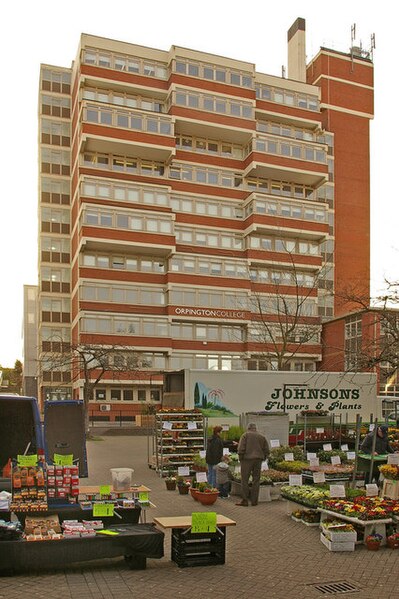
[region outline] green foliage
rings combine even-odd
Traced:
[[[297,474],[301,474],[303,469],[305,469],[308,467],[308,463],[303,461],[282,461],[276,463],[274,467],[276,470],[288,472]]]
[[[291,447],[289,446],[282,446],[280,447],[271,449],[270,455],[268,459],[269,468],[275,468],[277,463],[283,461],[286,453],[293,453],[295,461],[305,461],[305,456],[302,447],[298,446]]]
[[[331,451],[319,450],[317,453],[320,462],[329,463],[331,463],[331,457],[334,456],[339,456],[341,459],[341,463],[347,463],[348,461],[346,452],[336,449]]]

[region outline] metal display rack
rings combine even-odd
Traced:
[[[172,471],[177,471],[178,467],[187,466],[191,469],[194,458],[205,447],[206,423],[206,419],[200,411],[194,410],[178,410],[180,411],[157,412],[154,435],[155,459],[155,466],[156,470],[161,476],[166,473]]]

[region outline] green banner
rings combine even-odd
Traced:
[[[69,466],[73,465],[73,454],[63,455],[58,454],[54,454],[53,461],[55,465],[65,466]]]
[[[93,503],[93,516],[96,517],[109,517],[114,515],[114,504],[110,503]]]
[[[217,516],[216,512],[192,512],[191,531],[193,533],[212,533],[216,532]]]
[[[17,458],[17,462],[18,466],[23,467],[33,467],[37,466],[38,460],[38,456],[36,455],[26,455],[28,456],[22,455],[18,455]]]

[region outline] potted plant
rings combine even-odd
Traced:
[[[168,475],[165,479],[166,486],[167,490],[172,490],[170,491],[176,490],[176,477],[171,475]]]
[[[381,534],[377,533],[372,533],[365,538],[365,543],[368,550],[370,550],[374,551],[379,550],[383,538]]]
[[[399,533],[394,533],[388,536],[387,537],[387,546],[393,549],[399,548]]]
[[[203,505],[212,505],[217,499],[219,495],[219,491],[208,483],[199,483],[198,487],[196,491],[196,499]]]
[[[183,478],[184,477],[178,476],[176,482],[179,493],[180,494],[188,494],[190,486],[190,482]]]

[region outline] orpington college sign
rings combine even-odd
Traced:
[[[226,318],[245,319],[245,313],[241,311],[222,310],[216,309],[191,308],[175,307],[174,311],[176,315],[185,316],[215,317],[216,318]]]

